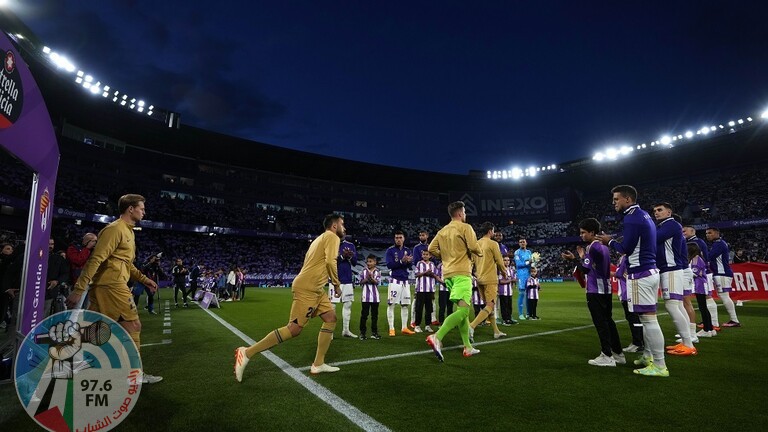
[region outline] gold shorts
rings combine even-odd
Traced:
[[[88,292],[89,300],[89,310],[95,311],[103,314],[118,322],[123,321],[133,321],[139,319],[138,312],[130,289],[126,286],[92,286]]]
[[[310,290],[298,288],[294,288],[292,292],[293,298],[292,304],[290,312],[289,323],[292,322],[304,328],[310,319],[330,311],[335,311],[326,291],[322,288],[318,290]]]
[[[498,284],[478,284],[478,289],[485,302],[486,305],[490,305],[492,302],[495,303],[497,299],[498,293]]]

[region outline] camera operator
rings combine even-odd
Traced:
[[[69,264],[59,251],[55,251],[55,242],[52,237],[49,241],[49,251],[47,275],[47,283],[45,297],[45,316],[49,316],[52,311],[51,307],[54,300],[60,292],[60,285],[66,286],[70,278],[70,268]]]

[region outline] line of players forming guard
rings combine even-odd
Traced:
[[[741,327],[730,295],[733,274],[730,268],[728,246],[713,226],[705,231],[712,248],[697,237],[694,226],[683,226],[669,203],[661,202],[653,206],[654,219],[637,204],[637,190],[628,184],[612,188],[614,209],[623,215],[623,228],[618,240],[603,232],[598,219],[588,218],[579,222],[579,235],[588,246],[562,252],[562,259],[577,261],[577,274],[584,275],[581,284],[585,287],[588,308],[600,342],[601,354],[587,363],[596,366],[614,366],[627,363],[624,353],[643,353],[634,363],[637,375],[669,377],[664,355],[693,356],[699,354],[694,345],[701,338],[714,337],[722,327]],[[487,221],[480,227],[480,241],[467,221],[464,203],[458,200],[447,207],[452,221],[441,229],[428,245],[426,232],[419,233],[420,242],[412,251],[404,245],[404,233],[395,232],[395,245],[386,250],[386,264],[390,271],[387,304],[388,336],[395,336],[395,305],[400,307],[401,334],[408,335],[425,331],[429,333],[426,340],[439,361],[443,362],[442,341],[448,332],[457,327],[464,346],[463,356],[470,357],[481,352],[472,346],[476,327],[488,321],[491,325],[494,338],[504,337],[495,319],[500,282],[506,285],[512,277],[508,252],[496,234],[494,225]],[[293,301],[288,325],[273,331],[251,347],[240,347],[235,352],[235,373],[237,381],[241,381],[245,367],[255,354],[299,335],[309,319],[319,315],[323,322],[318,339],[316,358],[310,369],[311,374],[340,370],[323,362],[337,322],[334,304],[342,303],[343,336],[367,340],[367,319],[371,315],[371,339],[381,339],[377,328],[381,277],[376,256],[370,254],[360,275],[362,307],[359,336],[350,331],[351,305],[354,299],[352,267],[357,265],[357,252],[353,244],[343,240],[346,233],[341,215],[327,215],[324,221],[326,232],[311,243],[301,270],[293,284]],[[619,294],[632,336],[632,343],[623,349],[612,312],[611,276],[619,280]],[[665,346],[663,334],[656,315],[659,290],[677,331],[677,344]],[[538,287],[533,256],[522,239],[515,258],[518,279],[524,276]],[[536,320],[537,288],[533,300],[525,288],[531,282],[521,282],[523,293],[517,306],[523,320],[523,299],[527,296],[528,316]],[[711,295],[716,290],[731,318],[720,327],[717,316],[717,306]],[[473,292],[473,275],[484,307],[476,309],[474,321],[469,321]],[[701,330],[696,331],[695,313],[690,300],[695,295],[702,317]],[[413,303],[407,273],[415,265],[416,297]],[[622,255],[617,270],[611,273],[610,248]],[[442,287],[438,291],[439,310],[437,322],[433,306],[436,283]],[[428,323],[421,329],[422,315],[429,324],[442,324],[435,333]],[[413,330],[408,328],[408,306],[415,311],[411,318]],[[502,301],[502,315],[509,315],[510,306]],[[500,295],[511,303],[511,291]],[[323,288],[330,279],[328,294]]]

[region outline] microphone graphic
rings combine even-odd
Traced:
[[[80,329],[81,339],[82,343],[90,343],[99,346],[108,342],[111,336],[111,330],[109,324],[101,320],[94,322],[86,327]],[[35,343],[40,344],[52,344],[52,340],[47,333],[35,335]]]

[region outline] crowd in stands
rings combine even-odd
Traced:
[[[83,173],[70,166],[61,168],[54,205],[79,211],[114,215],[115,191],[133,190],[148,197],[146,220],[302,234],[310,238],[322,231],[318,215],[276,208],[265,208],[252,203],[218,202],[185,195],[172,196],[159,190],[151,190],[142,182],[127,184],[113,173]],[[167,267],[171,265],[170,257],[181,257],[187,262],[194,260],[209,269],[226,270],[235,264],[247,270],[249,280],[265,284],[282,284],[291,280],[300,267],[307,244],[305,239],[271,239],[226,235],[205,235],[198,233],[146,229],[137,233],[138,261],[142,262],[150,255],[161,251],[168,258]],[[638,201],[645,209],[661,201],[670,202],[686,223],[702,224],[726,220],[740,220],[768,215],[768,191],[759,185],[768,173],[768,168],[754,167],[735,171],[726,171],[689,177],[679,180],[636,185],[640,193]],[[510,248],[514,250],[518,237],[529,240],[574,237],[578,234],[577,222],[586,217],[595,217],[601,220],[605,232],[618,232],[620,219],[614,212],[609,192],[594,190],[584,197],[580,210],[572,222],[514,223],[500,227]],[[369,214],[355,213],[344,216],[348,232],[355,238],[381,238],[386,243],[396,229],[404,230],[407,238],[414,239],[422,228],[433,236],[446,220],[446,215],[432,214],[417,218],[398,218]],[[6,154],[0,154],[3,167],[0,171],[0,193],[22,199],[28,199],[31,172]],[[723,237],[732,244],[732,250],[744,249],[747,256],[754,260],[765,261],[768,229],[729,230]],[[559,258],[563,245],[534,245],[530,247],[543,255],[540,267],[542,277],[568,276],[570,271]],[[98,232],[99,225],[67,225],[59,235],[67,243],[89,231]],[[387,245],[380,241],[370,250],[382,252]],[[469,222],[479,226],[483,221],[473,216]],[[56,225],[69,224],[69,220],[60,220]]]

